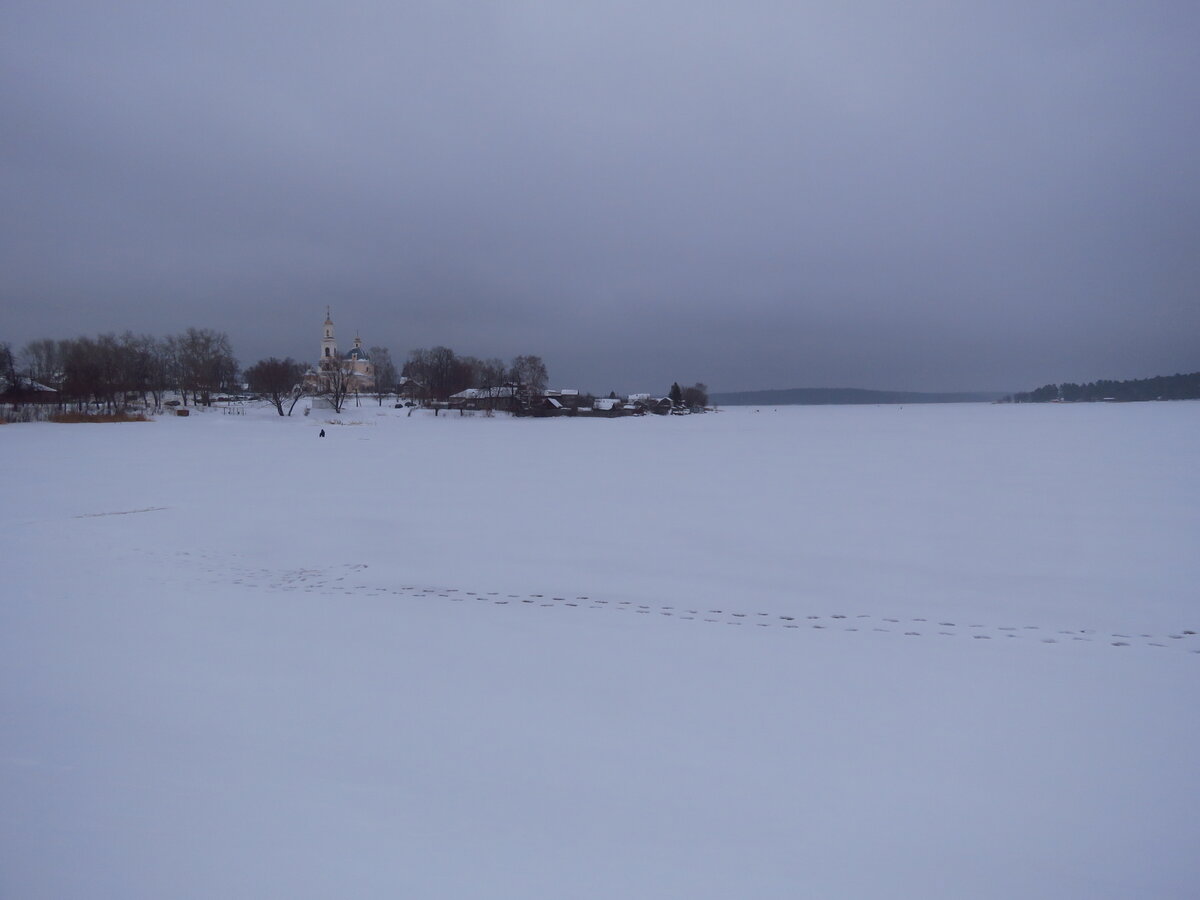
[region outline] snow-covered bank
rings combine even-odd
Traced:
[[[1190,897],[1200,871],[1195,796],[1199,651],[1197,473],[1187,454],[1200,437],[1200,403],[1117,406],[745,409],[682,419],[525,421],[425,416],[362,406],[316,437],[324,418],[201,415],[140,425],[2,427],[6,599],[0,607],[0,891],[4,896],[875,897]]]

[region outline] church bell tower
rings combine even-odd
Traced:
[[[324,368],[333,364],[338,360],[338,356],[334,331],[334,326],[331,316],[330,309],[327,305],[327,315],[325,320],[319,360],[320,366]]]

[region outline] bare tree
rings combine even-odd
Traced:
[[[153,396],[155,409],[162,408],[164,393],[178,384],[177,366],[173,342],[169,339],[154,340],[152,346],[147,348],[150,355],[149,364],[151,374],[149,390]]]
[[[708,406],[709,399],[706,385],[702,383],[697,383],[689,387],[683,388],[681,393],[681,397],[683,405],[695,411],[703,409]]]
[[[63,342],[51,339],[40,339],[27,343],[22,351],[23,365],[28,376],[35,381],[57,390],[61,388],[62,378],[62,346]]]
[[[396,367],[391,358],[387,347],[371,347],[368,352],[373,367],[376,395],[381,407],[385,396],[395,391],[399,377]]]
[[[102,335],[97,338],[83,337],[64,342],[64,389],[81,407],[93,402],[104,405],[111,411],[115,410],[120,383],[119,362],[116,358],[118,347],[115,337],[111,335]]]
[[[0,343],[0,378],[4,382],[0,387],[0,393],[17,392],[20,386],[16,369],[16,360],[9,343]]]
[[[228,336],[224,333],[208,329],[189,328],[186,332],[176,338],[176,350],[181,379],[181,388],[185,393],[190,390],[194,401],[211,406],[211,394],[232,387],[237,375],[237,364],[234,358]]]
[[[544,391],[548,380],[548,372],[541,358],[533,355],[524,355],[514,358],[510,371],[511,380],[532,394],[539,394]]]
[[[474,386],[486,389],[502,387],[508,382],[508,369],[502,360],[495,358],[479,361]]]
[[[272,357],[260,361],[244,372],[251,390],[266,397],[272,402],[280,416],[284,416],[284,402],[291,400],[286,415],[290,415],[303,392],[301,385],[305,367],[290,357],[282,360]]]
[[[335,412],[341,412],[349,395],[354,390],[355,378],[348,367],[341,364],[341,360],[336,360],[330,365],[323,365],[320,371],[320,389],[318,393],[327,399]]]
[[[470,362],[459,359],[449,347],[438,346],[430,349],[420,349],[412,351],[404,371],[405,375],[418,381],[423,384],[435,400],[444,401],[452,394],[469,387],[472,373]]]
[[[455,390],[455,377],[457,373],[457,359],[453,350],[444,346],[438,346],[431,349],[428,354],[428,385],[436,399],[445,401]]]
[[[159,342],[151,335],[136,335],[127,331],[119,339],[119,358],[122,374],[123,389],[128,392],[137,392],[144,405],[148,394],[153,395],[155,407],[160,406],[164,385]]]

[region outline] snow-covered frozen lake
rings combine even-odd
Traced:
[[[143,424],[1,426],[3,589],[0,604],[0,895],[6,898],[327,897],[502,898],[1194,898],[1200,891],[1200,591],[1200,402],[1115,405],[741,408],[686,418],[518,420],[415,414],[365,405],[340,416],[200,413]]]

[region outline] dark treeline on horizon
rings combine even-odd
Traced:
[[[237,389],[239,369],[227,334],[212,329],[192,327],[179,334],[161,338],[130,332],[58,340],[44,339],[29,342],[19,355],[6,344],[0,342],[0,394],[9,402],[42,401],[51,390],[57,404],[97,404],[112,412],[124,411],[132,394],[144,401],[151,396],[155,406],[161,406],[164,392],[177,391],[186,406],[189,396],[195,404],[210,404],[215,394]]]
[[[183,404],[210,405],[216,395],[241,393],[246,388],[271,400],[282,416],[286,397],[293,407],[300,395],[330,394],[334,389],[307,383],[308,364],[291,359],[263,359],[243,370],[236,359],[227,333],[212,329],[192,327],[179,334],[160,337],[130,332],[64,339],[33,340],[19,351],[0,341],[0,401],[16,404],[53,402],[60,407],[97,405],[112,413],[123,412],[133,400],[161,407],[166,393],[179,394]],[[371,392],[381,396],[395,392],[406,379],[421,384],[423,399],[444,402],[453,394],[472,386],[485,389],[514,384],[536,393],[545,390],[549,374],[540,356],[524,354],[507,363],[499,359],[480,360],[440,346],[413,350],[399,373],[386,347],[371,347],[367,353],[373,367]]]
[[[1091,402],[1108,400],[1123,401],[1142,401],[1200,399],[1200,372],[1123,381],[1101,380],[1085,384],[1067,383],[1046,385],[1030,392],[1016,393],[1012,398],[1013,402]]]

